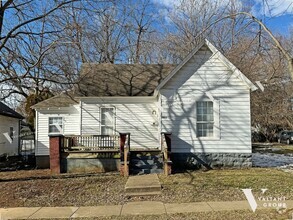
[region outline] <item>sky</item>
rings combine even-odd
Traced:
[[[266,25],[276,34],[280,33],[285,35],[289,32],[290,28],[293,29],[293,0],[234,0],[235,5],[240,8],[244,6],[249,6],[251,13],[256,17],[263,20]],[[162,7],[166,7],[170,10],[178,5],[181,0],[152,0],[155,4]],[[219,5],[219,7],[229,4],[232,0],[208,0],[211,2]],[[198,0],[193,0],[196,1]]]

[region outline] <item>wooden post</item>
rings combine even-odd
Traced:
[[[130,134],[128,133],[120,133],[120,175],[124,176],[128,176],[129,174],[128,162],[128,158],[130,138]],[[126,143],[127,135],[128,137],[128,143]],[[127,147],[124,146],[126,145]]]
[[[164,133],[164,135],[167,147],[165,155],[166,155],[165,161],[164,168],[165,175],[170,175],[172,173],[172,169],[171,152],[172,146],[171,137],[172,133]]]
[[[63,135],[49,135],[50,159],[50,169],[52,174],[60,174],[61,172],[61,147],[63,140]]]
[[[129,176],[128,158],[129,148],[127,147],[125,148],[124,149],[124,175],[125,177]]]

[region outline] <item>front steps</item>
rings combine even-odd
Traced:
[[[150,196],[157,195],[161,194],[161,185],[158,178],[157,174],[149,174],[151,175],[147,175],[131,176],[129,177],[125,186],[125,194],[128,196]]]
[[[130,175],[137,175],[150,174],[163,173],[163,160],[162,156],[161,151],[156,150],[140,151],[136,150],[138,151],[130,151],[130,156],[129,169]]]

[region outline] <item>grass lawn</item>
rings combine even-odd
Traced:
[[[276,169],[270,169],[250,168],[252,169],[230,170],[213,170],[205,172],[201,171],[176,174],[166,177],[163,175],[158,175],[163,186],[162,195],[154,197],[144,198],[129,198],[124,195],[124,185],[128,179],[115,174],[84,176],[79,176],[63,174],[51,178],[49,170],[40,170],[9,172],[4,172],[0,173],[0,207],[42,206],[77,206],[108,205],[123,204],[130,201],[145,200],[154,200],[169,203],[208,201],[246,200],[241,190],[243,188],[252,188],[255,196],[260,195],[260,188],[268,188],[267,195],[276,197],[285,196],[288,200],[293,198],[293,175]]]
[[[278,144],[277,146],[277,144],[273,146],[274,150],[274,153],[287,154],[293,154],[293,145],[284,145]]]
[[[238,219],[236,220],[273,220],[271,219],[278,220],[285,220],[292,219],[291,213],[280,214],[275,211],[262,210],[258,210],[254,213],[250,211],[233,211],[211,212],[189,213],[182,214],[160,215],[138,215],[124,216],[116,217],[118,216],[108,217],[85,218],[73,218],[79,220],[135,220],[139,219],[144,220],[168,220],[172,219],[177,220],[184,220],[188,219],[195,220],[217,220],[221,219],[232,220]],[[46,218],[42,220],[47,220]],[[54,220],[53,218],[49,220]],[[55,219],[58,220],[60,219]]]

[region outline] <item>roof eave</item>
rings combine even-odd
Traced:
[[[238,78],[249,88],[252,92],[257,90],[258,89],[243,73],[232,63],[214,46],[206,39],[205,42],[206,46],[213,52],[214,56],[215,56],[225,64],[236,76]]]
[[[205,41],[202,41],[202,42],[198,44],[196,48],[195,48],[180,62],[167,76],[155,89],[155,91],[159,91],[175,74],[189,61],[192,57],[205,43]]]
[[[24,119],[24,117],[20,115],[20,116],[13,115],[2,113],[0,113],[0,115],[12,118],[15,118],[20,120]]]

